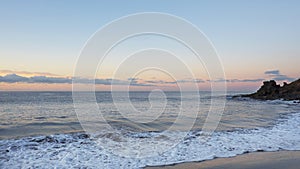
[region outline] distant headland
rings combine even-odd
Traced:
[[[245,95],[241,95],[241,97],[249,97],[254,99],[267,100],[274,100],[278,99],[289,100],[299,100],[300,102],[300,79],[297,80],[292,82],[288,84],[289,83],[284,82],[283,86],[277,85],[275,81],[273,80],[263,82],[263,84],[257,92],[250,94]]]

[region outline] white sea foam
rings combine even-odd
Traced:
[[[124,135],[119,138],[113,137],[109,134],[105,136],[104,135],[98,140],[92,137],[88,137],[84,134],[63,134],[48,136],[29,137],[20,139],[10,140],[0,140],[0,168],[35,168],[39,167],[44,168],[68,168],[73,167],[104,168],[139,168],[147,166],[164,165],[192,161],[199,161],[211,159],[218,157],[229,157],[248,152],[263,151],[292,150],[300,150],[300,113],[293,114],[288,114],[286,118],[279,120],[275,126],[267,128],[260,128],[243,130],[215,132],[210,138],[204,137],[201,131],[190,131],[183,141],[175,147],[164,153],[159,153],[155,156],[144,158],[129,158],[112,153],[108,149],[97,146],[96,142],[100,143],[104,141],[109,141],[116,145],[116,142],[129,142],[133,144],[139,140],[143,140],[144,148],[152,148],[147,146],[147,143],[154,142],[159,134],[154,132],[142,133],[136,133]],[[171,140],[170,136],[160,137],[160,139],[165,139],[166,143]],[[178,132],[179,135],[183,133]],[[159,148],[163,148],[161,145]]]

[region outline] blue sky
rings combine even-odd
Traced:
[[[0,32],[0,42],[1,70],[37,72],[46,72],[71,77],[76,59],[85,42],[94,32],[107,23],[122,16],[139,12],[160,12],[169,13],[187,19],[205,33],[215,46],[223,62],[226,74],[230,79],[253,78],[263,78],[266,70],[280,70],[281,74],[291,77],[299,77],[300,49],[300,1],[257,0],[251,1],[242,0],[236,1],[231,0],[225,1],[201,1],[153,0],[149,1],[143,0],[121,1],[83,1],[59,0],[50,1],[42,0],[31,1],[33,0],[23,1],[8,0],[0,2],[0,19],[1,23]]]

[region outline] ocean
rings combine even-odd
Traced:
[[[228,92],[227,95],[210,96],[210,92],[199,92],[200,100],[195,99],[195,93],[186,92],[183,97],[182,93],[176,92],[153,93],[152,92],[129,92],[130,108],[126,99],[126,93],[118,92],[112,97],[112,92],[95,92],[96,102],[99,109],[99,114],[105,121],[98,122],[91,120],[90,124],[98,127],[95,133],[90,132],[86,133],[81,124],[80,118],[75,110],[71,92],[0,92],[0,168],[142,168],[146,166],[155,166],[173,164],[184,162],[208,160],[219,157],[230,157],[246,153],[260,151],[300,150],[300,104],[292,101],[284,101],[280,100],[268,101],[253,100],[248,98],[232,97],[243,92]],[[226,103],[222,117],[215,131],[208,135],[202,130],[209,110],[212,98],[217,101],[225,99]],[[88,116],[88,109],[79,113]],[[180,106],[185,104],[185,110]]]

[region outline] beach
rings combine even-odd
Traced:
[[[228,168],[233,169],[262,169],[260,168],[269,169],[280,169],[284,168],[291,169],[298,169],[300,164],[300,151],[278,151],[276,152],[257,152],[239,155],[235,157],[225,158],[219,158],[207,161],[199,162],[194,162],[182,163],[174,165],[154,167],[146,167],[146,169],[179,169],[183,168],[190,169],[224,169]]]

